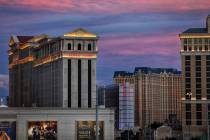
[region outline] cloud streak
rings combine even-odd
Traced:
[[[204,10],[208,10],[210,7],[210,1],[206,0],[201,0],[197,1],[193,0],[176,0],[172,1],[168,0],[131,0],[133,1],[127,0],[99,0],[101,1],[95,0],[83,0],[79,3],[78,0],[58,0],[60,1],[52,0],[20,0],[22,1],[16,0],[9,1],[7,0],[1,0],[0,5],[12,7],[20,7],[33,10],[38,10],[36,11],[43,10],[57,12],[66,12],[95,13],[135,13],[156,12],[184,12],[189,11]]]

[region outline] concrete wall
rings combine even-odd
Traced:
[[[30,121],[57,121],[57,128],[58,140],[76,140],[77,135],[76,128],[76,121],[95,121],[95,110],[93,109],[61,109],[39,108],[24,108],[20,109],[16,108],[2,109],[0,107],[0,121],[16,121],[17,140],[27,140],[28,138],[28,133],[27,129],[29,120]],[[100,109],[99,112],[99,121],[104,121],[104,140],[113,140],[114,138],[114,111],[109,109]]]

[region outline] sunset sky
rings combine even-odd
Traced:
[[[61,35],[74,29],[80,27],[86,28],[89,31],[97,34],[100,36],[99,45],[99,54],[97,62],[97,82],[101,84],[106,83],[112,83],[112,77],[115,70],[122,70],[133,71],[135,66],[166,67],[171,67],[180,69],[179,42],[178,34],[187,29],[193,27],[205,27],[205,19],[208,14],[210,14],[210,0],[55,0],[0,0],[0,96],[6,95],[8,92],[8,58],[7,54],[8,46],[8,40],[12,34],[19,35],[38,35],[43,33],[55,36],[57,35]]]

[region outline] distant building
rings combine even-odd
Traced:
[[[182,87],[182,115],[183,133],[185,137],[189,139],[193,137],[199,137],[206,136],[208,131],[208,124],[210,124],[210,67],[210,14],[206,20],[206,28],[190,28],[183,32],[179,35],[181,43],[181,47],[180,54],[181,52],[182,74],[182,82],[183,80]]]
[[[115,84],[127,82],[134,83],[135,87],[135,125],[141,128],[146,127],[154,122],[164,122],[168,120],[170,115],[175,115],[177,120],[181,120],[181,102],[180,104],[181,96],[181,73],[175,69],[167,68],[156,68],[142,67],[138,67],[134,69],[134,73],[124,72],[119,71],[115,72],[113,79]]]
[[[109,85],[105,87],[105,107],[108,108],[113,108],[115,111],[115,129],[119,129],[119,85]]]
[[[134,95],[134,85],[129,83],[126,83],[122,84],[118,84],[106,86],[105,91],[105,107],[108,108],[114,108],[115,110],[115,128],[119,130],[127,130],[133,128],[134,128],[134,114],[135,108]]]
[[[96,87],[96,61],[98,49],[97,43],[98,37],[95,35],[81,28],[79,28],[69,33],[56,37],[51,37],[47,35],[33,36],[11,36],[9,44],[10,48],[8,52],[9,56],[9,93],[10,99],[8,104],[12,107],[29,107],[33,106],[40,107],[58,107],[81,108],[88,108],[95,107]]]
[[[134,89],[135,91],[134,84],[127,83],[121,84],[119,84],[119,129],[122,130],[128,130],[134,128],[135,124],[134,126],[135,107],[135,94]]]

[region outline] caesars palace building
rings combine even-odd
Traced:
[[[57,37],[52,37],[44,34],[39,36],[20,36],[12,35],[9,42],[9,48],[8,52],[9,58],[9,108],[0,108],[0,131],[6,133],[6,137],[10,137],[11,140],[36,140],[40,139],[65,140],[95,139],[96,125],[95,119],[96,113],[95,109],[96,105],[96,61],[98,50],[98,36],[80,28],[73,31]],[[114,139],[114,111],[110,109],[99,109],[99,136],[100,140],[109,140]]]

